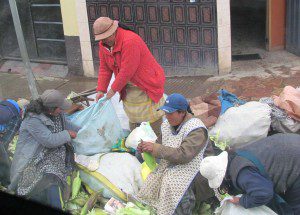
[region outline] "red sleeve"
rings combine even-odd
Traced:
[[[124,41],[121,53],[121,63],[120,70],[114,82],[111,87],[112,88],[114,92],[120,92],[124,87],[131,79],[134,75],[140,63],[140,49],[138,44],[137,44],[132,40],[126,42],[125,43]]]
[[[105,93],[107,92],[107,89],[111,79],[112,75],[112,71],[108,68],[101,45],[99,43],[99,53],[100,63],[98,75],[98,80],[97,91],[101,91]]]

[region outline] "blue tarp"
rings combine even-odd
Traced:
[[[220,115],[222,115],[228,108],[236,106],[245,104],[247,102],[239,99],[238,99],[236,95],[229,92],[226,90],[222,89],[218,91],[219,95],[218,97],[221,103],[221,111]]]

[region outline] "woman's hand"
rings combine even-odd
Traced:
[[[112,98],[115,94],[115,93],[111,88],[106,95],[106,99],[108,99],[108,100]]]
[[[98,102],[98,100],[102,98],[104,96],[104,92],[100,91],[98,91],[98,93],[96,95],[96,102]]]
[[[232,199],[227,200],[234,204],[239,204],[240,197],[237,197],[233,196]]]
[[[71,138],[74,139],[77,137],[77,132],[70,130],[68,130],[68,132]]]
[[[142,141],[138,146],[138,148],[136,148],[140,151],[138,152],[147,152],[151,153],[153,152],[154,144],[155,143]]]

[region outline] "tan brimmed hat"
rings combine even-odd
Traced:
[[[117,30],[118,26],[118,21],[110,19],[109,17],[100,17],[94,22],[93,27],[93,29],[96,42],[97,41],[105,39],[109,37]]]

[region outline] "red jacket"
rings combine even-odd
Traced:
[[[117,30],[115,45],[112,53],[99,42],[99,48],[100,66],[99,70],[97,91],[106,92],[113,72],[115,76],[115,79],[111,87],[114,92],[120,92],[122,100],[124,97],[124,88],[128,82],[131,82],[147,93],[148,96],[156,103],[160,100],[164,92],[164,87],[165,77],[163,68],[159,65],[143,40],[135,33],[131,31],[123,29],[119,27]]]

